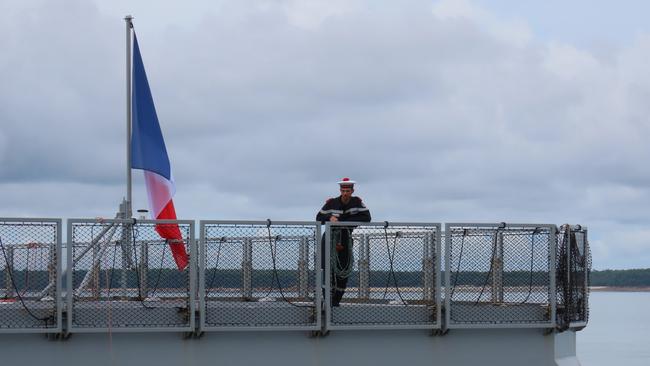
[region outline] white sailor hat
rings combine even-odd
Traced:
[[[353,187],[356,182],[347,177],[343,178],[337,183],[342,187],[345,186],[349,186]]]

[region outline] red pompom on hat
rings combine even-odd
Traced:
[[[354,186],[354,185],[356,182],[347,177],[343,178],[337,183],[342,187],[345,186]]]

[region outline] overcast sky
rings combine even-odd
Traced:
[[[580,223],[589,227],[595,269],[650,267],[650,143],[650,27],[647,19],[650,3],[643,1],[564,1],[524,2],[476,0],[408,1],[205,1],[192,3],[147,1],[0,1],[0,215],[14,217],[112,217],[125,193],[125,14],[132,15],[177,184],[175,203],[180,219],[270,219],[312,220],[326,198],[337,195],[336,181],[347,176],[359,182],[355,194],[363,198],[376,221]],[[134,171],[134,208],[147,208],[142,173]]]

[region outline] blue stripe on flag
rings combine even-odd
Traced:
[[[136,37],[134,32],[133,79],[132,102],[132,136],[131,140],[132,152],[132,168],[145,170],[153,172],[171,180],[171,173],[170,164],[151,93]]]

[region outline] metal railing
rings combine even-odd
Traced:
[[[68,332],[138,331],[194,331],[194,282],[195,274],[194,225],[193,221],[151,220],[95,220],[76,219],[68,221],[67,268],[72,270],[67,273]],[[178,269],[171,253],[170,245],[184,245],[190,256],[190,265],[182,271]],[[158,231],[179,229],[182,240],[178,243],[163,239]]]
[[[555,250],[555,226],[538,224],[495,224],[454,223],[446,225],[446,291],[445,302],[447,311],[446,327],[451,328],[516,326],[533,327],[552,327],[555,292],[554,274],[552,270]]]
[[[61,265],[61,219],[0,218],[0,333],[12,332],[53,333],[62,332],[62,312],[60,299],[61,287],[60,269]]]
[[[561,331],[570,328],[582,328],[587,325],[589,314],[589,274],[591,270],[591,254],[587,238],[587,229],[578,225],[574,226],[562,225],[557,235],[556,258],[557,300],[557,326]]]
[[[439,223],[327,223],[322,236],[320,222],[251,221],[201,221],[199,246],[194,238],[194,221],[67,219],[67,250],[62,253],[62,220],[54,219],[0,218],[0,332],[49,333],[76,332],[309,330],[366,329],[515,328],[582,329],[589,320],[589,278],[591,259],[586,227],[535,224],[473,223],[446,224],[444,233]],[[190,266],[178,270],[170,245],[184,245],[189,253]],[[176,228],[181,239],[165,240],[160,233]]]
[[[320,274],[318,270],[319,255],[317,251],[320,226],[315,222],[274,222],[268,221],[201,221],[200,298],[200,329],[205,331],[222,330],[248,330],[252,329],[281,330],[299,329],[312,330],[320,329]]]
[[[428,328],[432,329],[441,327],[440,286],[440,224],[406,223],[359,223],[339,222],[327,224],[324,241],[326,273],[330,273],[325,279],[327,329]]]

